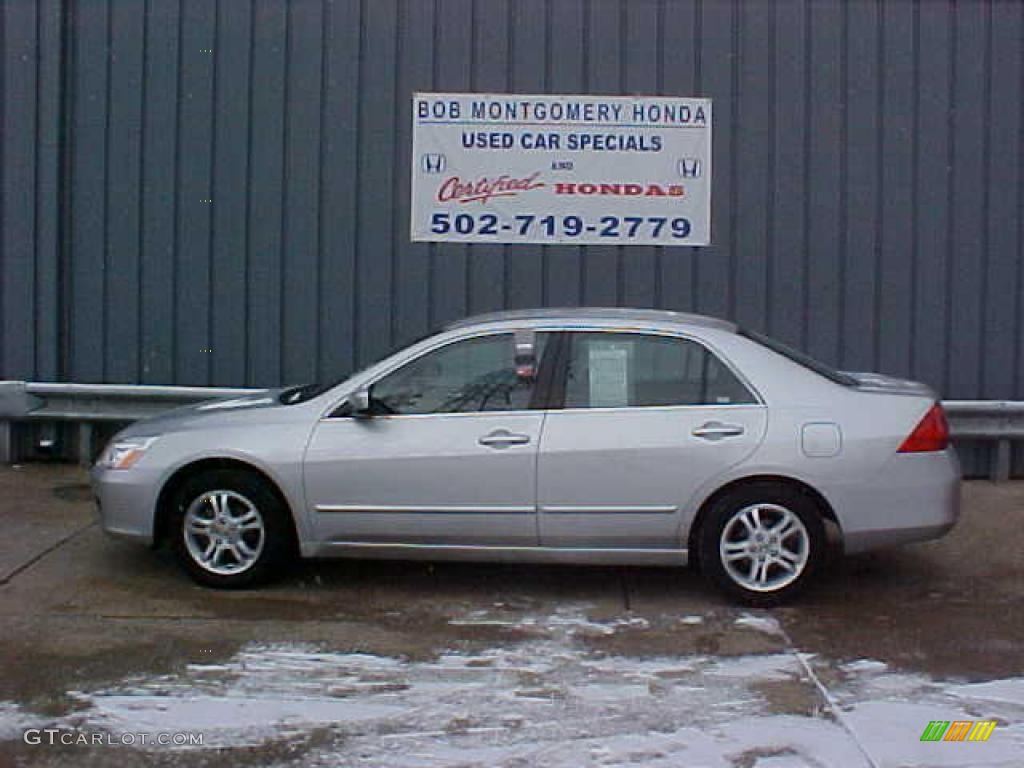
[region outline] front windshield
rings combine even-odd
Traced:
[[[279,402],[285,405],[289,405],[301,403],[309,400],[322,394],[335,385],[341,383],[344,379],[325,384],[323,383],[313,383],[290,387],[284,390],[279,396]]]
[[[308,401],[326,392],[353,377],[360,374],[399,351],[419,343],[433,336],[437,332],[431,332],[404,343],[397,347],[392,349],[380,358],[357,370],[326,382],[315,382],[286,387],[280,394],[278,398],[279,402],[284,405],[293,405]]]

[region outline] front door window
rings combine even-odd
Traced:
[[[535,386],[536,362],[541,358],[546,334],[497,334],[458,341],[426,354],[379,380],[371,387],[371,409],[378,413],[392,415],[461,413],[526,410],[530,408]]]

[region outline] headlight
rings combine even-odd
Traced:
[[[103,451],[96,463],[100,467],[108,469],[129,469],[139,461],[150,446],[158,438],[154,437],[130,438],[112,441]]]

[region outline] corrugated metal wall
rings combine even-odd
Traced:
[[[339,375],[454,317],[505,306],[588,304],[658,305],[732,317],[847,368],[880,370],[927,380],[949,397],[1024,398],[1022,241],[1024,4],[1017,2],[730,2],[723,0],[9,0],[2,3],[2,263],[0,378],[265,386]],[[408,239],[411,93],[415,90],[700,95],[715,99],[713,248],[414,245]]]

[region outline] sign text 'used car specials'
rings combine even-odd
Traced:
[[[710,237],[711,139],[712,121],[711,100],[700,98],[420,93],[413,96],[412,240],[505,243],[649,245],[709,245]]]

